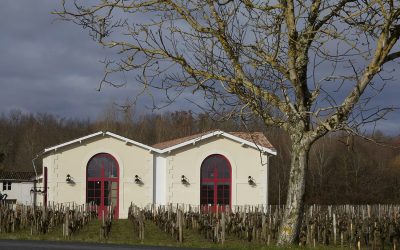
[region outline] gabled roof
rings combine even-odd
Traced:
[[[215,136],[222,136],[230,139],[247,146],[257,149],[261,150],[262,152],[269,153],[275,155],[277,154],[274,148],[262,132],[255,132],[251,133],[243,132],[235,132],[229,133],[218,130],[210,131],[194,135],[176,139],[156,144],[152,146],[149,146],[110,132],[102,132],[102,131],[95,133],[51,147],[45,149],[43,153],[45,153],[76,143],[80,143],[85,140],[98,136],[103,136],[107,135],[125,142],[148,150],[154,152],[161,154],[192,144],[209,138]]]
[[[9,171],[3,171],[1,172],[0,173],[0,180],[15,181],[33,181],[35,176],[35,172],[27,172]]]
[[[154,152],[154,148],[144,144],[138,142],[119,135],[107,131],[107,132],[100,131],[77,139],[73,140],[51,147],[44,149],[44,153],[50,152],[48,151],[56,150],[63,147],[76,143],[80,143],[85,140],[98,136],[103,136],[107,135],[120,140],[124,141],[125,143],[129,143],[145,149],[147,149]]]
[[[163,150],[170,147],[198,138],[200,138],[206,135],[218,131],[216,130],[212,131],[210,131],[196,134],[179,138],[174,139],[158,143],[154,144],[153,147],[158,149]]]
[[[275,149],[262,132],[252,132],[254,133],[246,132],[233,132],[229,133],[218,130],[210,131],[197,134],[164,142],[158,143],[152,146],[162,151],[162,153],[171,151],[209,138],[215,136],[222,136],[238,142],[245,145],[258,149],[264,152],[276,155],[277,153]]]
[[[240,138],[247,141],[252,142],[260,146],[271,149],[275,150],[275,148],[273,146],[262,132],[251,132],[253,133],[247,132],[233,132],[229,133]]]

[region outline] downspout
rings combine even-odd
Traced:
[[[266,181],[266,206],[268,210],[268,206],[270,202],[269,201],[269,187],[270,185],[269,180],[270,172],[269,174],[270,168],[270,157],[275,156],[271,154],[267,154],[267,171],[266,169],[267,174]]]
[[[44,153],[39,153],[39,154],[35,156],[32,160],[32,163],[36,178],[35,180],[37,180],[38,177],[36,167],[34,161],[42,155]]]
[[[36,170],[35,160],[36,160],[46,152],[44,151],[41,152],[35,156],[32,160],[32,165],[35,173],[35,177],[33,189],[33,206],[36,207],[37,197],[36,186],[38,179],[37,168]]]
[[[269,167],[270,169],[269,164],[269,159],[270,155],[268,153],[267,156],[266,154],[267,158],[266,160],[268,162],[266,163],[267,167],[266,172],[266,199],[265,204],[266,202],[266,208],[268,212],[269,198]]]

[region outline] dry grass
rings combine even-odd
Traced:
[[[55,228],[50,232],[46,234],[36,235],[31,235],[30,230],[26,229],[13,233],[0,233],[0,239],[40,240],[63,241],[90,242],[138,245],[161,246],[181,247],[192,248],[226,249],[243,250],[260,250],[264,249],[268,250],[277,249],[287,249],[288,247],[267,246],[262,243],[256,243],[239,240],[232,237],[227,237],[224,245],[214,243],[207,240],[196,232],[189,230],[184,230],[184,242],[180,243],[176,240],[172,238],[166,233],[162,231],[154,224],[147,221],[145,227],[145,239],[142,243],[134,234],[133,227],[130,221],[121,219],[113,222],[111,233],[109,239],[100,239],[100,222],[96,220],[90,222],[87,226],[77,233],[72,235],[69,239],[64,238],[62,234],[62,226]],[[340,247],[334,247],[318,246],[318,249],[337,249]],[[289,247],[292,249],[300,249],[304,250],[309,248]]]

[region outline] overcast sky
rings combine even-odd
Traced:
[[[95,120],[112,102],[124,103],[126,99],[133,96],[138,91],[133,83],[121,88],[104,87],[101,92],[97,91],[100,82],[103,76],[103,64],[99,62],[105,59],[110,52],[97,45],[88,35],[87,31],[71,23],[56,20],[56,16],[49,13],[60,7],[60,1],[54,0],[41,0],[37,1],[25,0],[7,0],[1,2],[0,13],[0,47],[1,51],[0,60],[0,113],[5,113],[16,108],[30,113],[45,112],[64,117],[90,119]],[[180,109],[179,103],[168,109]],[[142,110],[142,112],[152,112],[149,110]]]
[[[99,46],[88,36],[87,31],[71,23],[56,20],[55,16],[49,13],[60,7],[60,1],[54,0],[40,0],[36,1],[26,0],[2,0],[0,10],[0,113],[5,113],[16,108],[30,113],[45,112],[68,118],[96,119],[105,108],[112,102],[122,102],[136,93],[137,89],[132,81],[126,87],[115,89],[117,88],[105,87],[101,92],[96,91],[102,78],[103,66],[99,61],[103,60],[109,52]],[[400,86],[395,82],[390,82],[385,90],[376,102],[382,105],[389,104],[400,105]],[[378,129],[391,134],[400,134],[400,111],[394,111],[387,120],[378,123]],[[178,103],[168,109],[184,109],[188,106]],[[140,109],[144,112],[152,112],[149,110]]]

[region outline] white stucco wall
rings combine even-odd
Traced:
[[[14,200],[14,199],[19,203],[26,205],[32,205],[33,199],[33,195],[34,194],[29,191],[33,188],[33,182],[17,182],[11,181],[12,182],[11,186],[11,190],[2,190],[3,184],[4,183],[0,181],[1,189],[0,189],[2,194],[7,194],[7,199],[10,200]],[[10,181],[5,181],[5,182],[9,182]]]
[[[155,175],[154,182],[154,203],[160,205],[166,205],[167,201],[166,199],[167,193],[167,158],[161,155],[154,154],[154,159],[155,157],[154,164],[154,171]]]
[[[110,154],[117,160],[119,167],[119,218],[126,218],[131,201],[140,206],[144,206],[153,202],[153,156],[148,150],[106,135],[104,136],[98,136],[84,141],[60,148],[49,153],[43,159],[43,167],[48,167],[48,202],[62,203],[73,202],[83,205],[86,201],[86,170],[87,164],[92,157],[99,153],[106,153]],[[134,175],[138,175],[142,179],[143,184],[139,185],[134,182]],[[73,184],[66,183],[66,177],[68,173],[72,176]]]
[[[220,154],[226,157],[230,162],[232,169],[231,205],[256,205],[267,204],[267,172],[267,155],[261,155],[257,149],[248,147],[230,139],[221,136],[211,138],[183,148],[175,150],[168,154],[163,155],[166,160],[166,165],[165,172],[166,176],[165,201],[168,203],[180,203],[198,205],[200,204],[200,167],[205,158],[213,154]],[[186,175],[190,185],[183,185],[181,182],[181,175]],[[254,186],[248,184],[248,176],[252,176],[257,184]],[[160,173],[161,176],[165,173]]]

